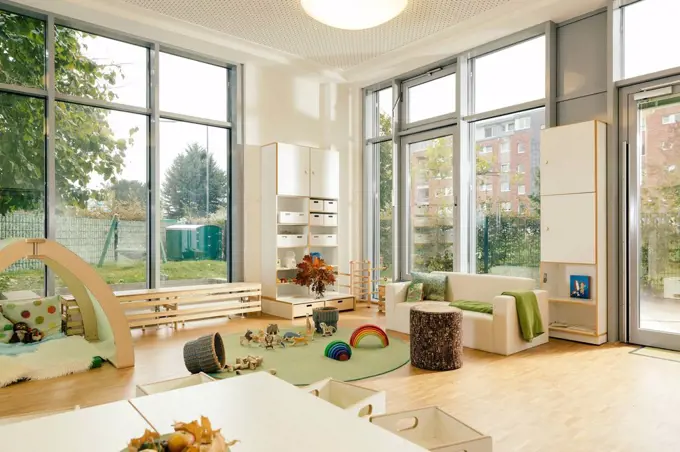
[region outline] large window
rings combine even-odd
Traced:
[[[226,257],[227,233],[227,213],[229,189],[228,164],[229,137],[227,129],[217,128],[165,119],[161,119],[161,205],[163,216],[161,227],[163,262],[161,268],[162,285],[170,285],[215,282],[225,282],[228,274]]]
[[[680,55],[673,44],[677,42],[677,19],[680,15],[680,3],[676,0],[643,0],[622,8],[623,34],[623,74],[623,78],[629,78],[680,66]]]
[[[230,206],[230,128],[235,112],[230,109],[228,83],[234,82],[234,69],[224,65],[209,64],[161,52],[158,59],[151,59],[152,44],[129,43],[64,26],[56,16],[54,30],[46,30],[46,20],[0,11],[0,182],[0,239],[46,237],[60,242],[90,264],[115,290],[174,284],[199,283],[227,280]],[[19,261],[0,275],[0,297],[16,291],[63,292],[69,290],[37,261]],[[55,53],[48,53],[46,32],[54,31]],[[152,74],[160,74],[159,96],[154,95]],[[150,120],[156,113],[162,118],[158,128]],[[157,210],[151,202],[158,202],[161,208]],[[54,65],[54,73],[46,73]]]
[[[418,84],[411,84],[415,82],[408,82],[407,103],[408,107],[407,120],[408,123],[420,122],[424,120],[450,114],[456,111],[456,74],[455,73],[428,81],[429,75],[415,80]]]
[[[538,278],[538,269],[540,261],[540,172],[540,133],[544,125],[544,108],[477,122],[471,126],[476,153],[475,178],[476,196],[476,272],[502,274]],[[483,131],[488,128],[501,129],[502,124],[530,123],[531,127],[512,130],[489,139]],[[482,150],[502,140],[511,149],[524,148],[522,153],[501,152],[489,155]]]
[[[473,71],[474,77],[474,113],[480,113],[531,101],[545,98],[545,49],[546,43],[544,35],[494,52],[474,59]],[[508,124],[498,124],[496,129],[502,129],[507,133],[517,126]]]

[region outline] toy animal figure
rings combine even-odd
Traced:
[[[328,337],[333,336],[333,335],[337,330],[334,326],[330,325],[331,326],[324,324],[326,323],[321,322],[320,325],[322,332],[322,337]]]
[[[253,339],[253,334],[252,330],[247,330],[245,334],[243,334],[245,335],[240,337],[240,345],[243,346],[244,344],[244,340],[249,346]]]
[[[285,334],[284,332],[283,339],[284,341],[289,343],[293,343],[295,337],[296,338],[302,337],[301,336],[301,334],[296,332],[286,332]]]
[[[312,340],[314,339],[314,331],[315,331],[310,320],[309,314],[307,314],[306,317],[306,336],[311,336]]]
[[[304,336],[300,336],[298,337],[293,337],[293,346],[302,345],[307,345],[309,344],[308,339],[308,337]]]
[[[278,335],[274,335],[274,340],[275,344],[280,346],[283,348],[287,347],[286,346],[286,343],[284,339],[280,335],[276,334]]]
[[[13,327],[13,334],[9,342],[10,343],[28,343],[30,336],[30,328],[27,323],[21,322],[16,322]]]
[[[30,329],[30,332],[26,339],[26,343],[34,343],[39,342],[43,339],[44,335],[43,334],[40,330],[33,328],[34,329]]]
[[[279,332],[279,328],[278,324],[269,324],[266,329],[266,333],[272,335],[277,335]]]
[[[263,346],[264,344],[265,349],[274,349],[274,343],[275,339],[274,335],[268,334],[265,335]]]
[[[265,334],[266,333],[262,330],[259,330],[258,334],[252,336],[252,340],[254,343],[261,344],[264,342]]]

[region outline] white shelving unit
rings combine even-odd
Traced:
[[[541,140],[541,266],[540,270],[541,288],[548,292],[550,304],[550,337],[559,338],[599,345],[607,341],[607,296],[606,279],[607,271],[606,218],[606,125],[598,120],[543,130]],[[570,279],[571,275],[588,276],[590,280],[590,299],[571,297]]]
[[[290,319],[307,315],[316,307],[334,306],[342,310],[354,310],[354,297],[339,292],[336,287],[329,287],[323,299],[316,299],[309,289],[289,282],[296,276],[297,265],[307,253],[320,253],[325,262],[337,270],[339,262],[338,206],[339,198],[339,152],[281,143],[275,143],[261,147],[262,182],[261,217],[262,312]]]

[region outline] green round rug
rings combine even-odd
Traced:
[[[354,329],[346,328],[339,328],[338,332],[331,337],[322,337],[317,333],[314,340],[305,345],[294,346],[287,344],[285,349],[277,346],[272,350],[266,350],[256,344],[240,346],[239,341],[242,334],[222,335],[225,347],[227,363],[233,364],[237,358],[249,355],[260,356],[264,358],[262,366],[255,371],[268,371],[274,368],[278,377],[294,385],[306,385],[329,377],[341,381],[352,381],[364,379],[390,372],[408,363],[410,359],[410,347],[408,343],[388,334],[390,345],[383,349],[377,337],[367,337],[362,340],[358,348],[352,348],[351,360],[345,361],[337,361],[324,356],[324,351],[327,344],[334,340],[341,340],[349,343],[349,339]],[[210,375],[218,379],[230,378],[237,375],[233,372],[223,372]],[[301,329],[282,330],[281,334],[287,331],[302,331]],[[251,371],[243,371],[244,375]]]

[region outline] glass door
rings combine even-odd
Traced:
[[[622,90],[621,97],[624,148],[627,159],[627,222],[627,264],[628,322],[630,343],[680,350],[680,78],[659,81]]]
[[[403,197],[406,209],[402,210],[402,224],[406,225],[404,233],[406,234],[405,267],[401,272],[408,275],[412,272],[453,271],[459,269],[460,257],[458,214],[460,172],[454,163],[459,161],[453,138],[454,128],[447,128],[408,136],[402,139],[402,165],[405,180]]]

